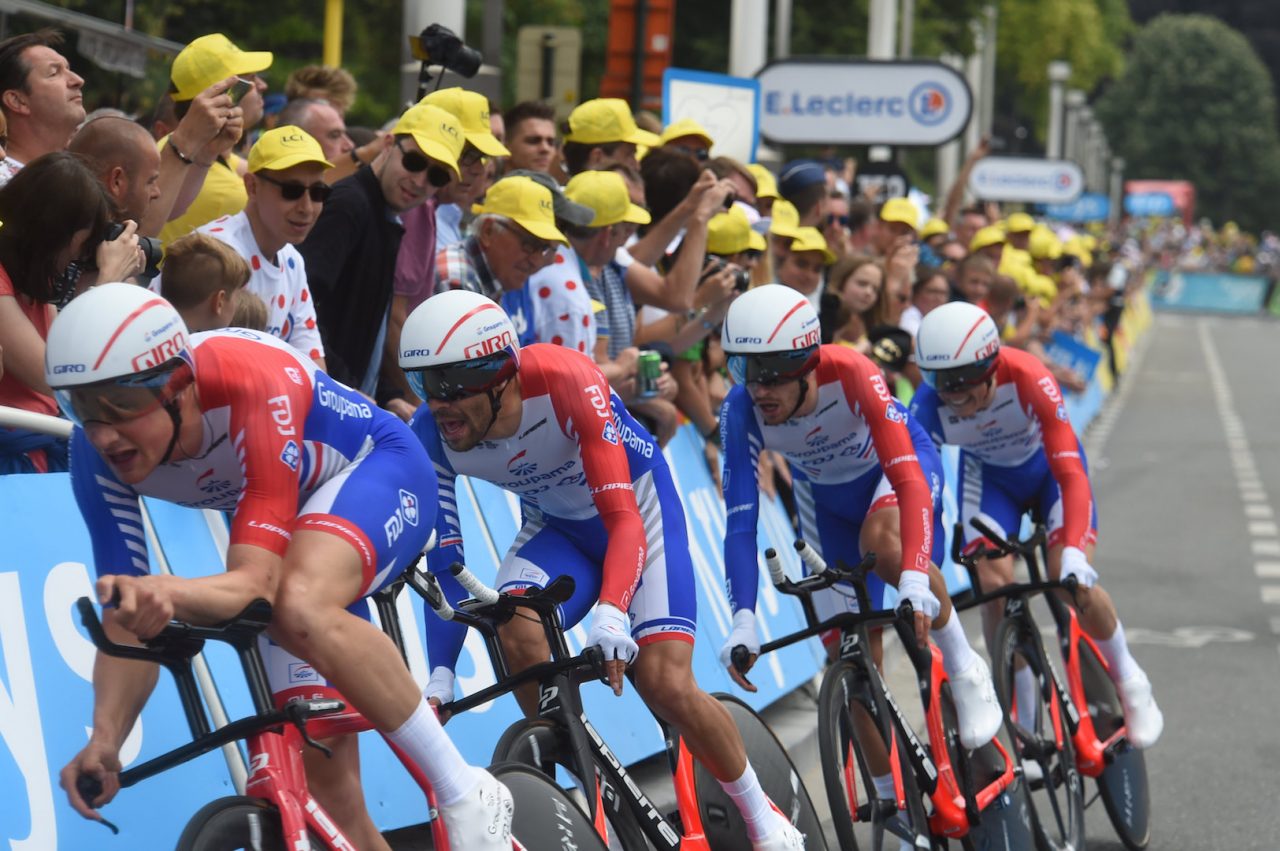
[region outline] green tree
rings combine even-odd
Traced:
[[[1243,35],[1217,19],[1198,15],[1161,15],[1143,28],[1135,38],[1124,75],[1111,86],[1095,106],[1114,150],[1126,159],[1126,175],[1136,178],[1186,179],[1196,184],[1199,209],[1218,222],[1233,219],[1248,229],[1273,226],[1280,216],[1280,137],[1276,129],[1276,99],[1270,75]]]

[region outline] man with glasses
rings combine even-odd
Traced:
[[[261,298],[268,308],[268,318],[264,330],[294,347],[325,369],[324,350],[317,322],[315,303],[308,287],[306,262],[295,246],[304,242],[319,218],[332,189],[324,180],[324,172],[333,165],[325,158],[319,142],[300,128],[289,125],[266,131],[249,152],[245,183],[249,201],[242,212],[216,220],[198,230],[230,245],[249,263],[251,273],[246,289]]]
[[[399,216],[425,202],[459,174],[457,160],[466,142],[462,128],[455,116],[431,104],[418,104],[406,111],[384,139],[382,149],[372,163],[333,185],[333,192],[307,239],[298,247],[307,265],[310,291],[314,297],[320,329],[326,344],[327,371],[339,380],[382,402],[392,402],[390,395],[378,393],[395,266],[403,230]]]

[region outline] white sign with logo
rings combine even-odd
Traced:
[[[714,156],[730,156],[744,163],[754,162],[758,140],[759,84],[753,79],[678,68],[666,68],[663,77],[664,126],[686,118],[696,120],[715,141],[710,153]]]
[[[931,61],[826,60],[818,58],[792,59],[770,63],[757,74],[761,87],[761,133],[773,143],[872,144],[930,146],[942,144],[957,137],[967,125],[972,109],[972,96],[966,80],[949,66]]]
[[[1084,176],[1079,166],[1070,161],[1015,157],[989,157],[979,160],[971,172],[968,185],[970,191],[977,199],[1014,202],[1056,204],[1070,204],[1080,196],[1084,188]]]

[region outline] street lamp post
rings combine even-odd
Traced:
[[[1071,64],[1064,61],[1053,61],[1048,64],[1048,77],[1050,82],[1048,128],[1046,144],[1046,156],[1050,159],[1061,159],[1063,150],[1064,98],[1065,86],[1071,75]]]

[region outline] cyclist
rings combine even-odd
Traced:
[[[436,513],[436,482],[426,455],[403,423],[317,369],[312,360],[274,337],[238,328],[190,336],[170,303],[141,287],[116,282],[93,288],[71,302],[50,327],[44,373],[63,411],[77,426],[72,437],[72,488],[91,536],[105,630],[114,642],[129,643],[155,635],[172,619],[210,625],[234,616],[256,597],[274,603],[268,663],[277,700],[324,693],[327,679],[433,784],[455,847],[509,850],[512,804],[509,792],[485,771],[468,765],[443,731],[388,636],[347,608],[388,583],[426,545]],[[88,819],[118,791],[119,749],[156,682],[156,667],[97,654],[95,662],[93,731],[88,744],[61,772],[71,805]],[[198,579],[150,573],[139,500],[144,495],[192,507],[232,511],[226,572]],[[331,766],[322,758],[307,762],[314,795],[360,848],[388,848],[363,806],[355,736],[336,742]],[[105,791],[96,801],[83,801],[75,786],[81,773],[99,778]],[[279,647],[314,668],[279,659]]]
[[[986,311],[975,305],[956,301],[935,309],[923,319],[917,337],[917,360],[925,380],[913,398],[911,410],[937,443],[961,447],[957,498],[968,551],[983,543],[968,521],[978,516],[1002,536],[1016,534],[1022,511],[1035,505],[1049,525],[1048,572],[1051,579],[1075,575],[1079,584],[1076,601],[1082,625],[1103,654],[1122,701],[1130,742],[1141,749],[1155,744],[1164,724],[1147,676],[1130,653],[1113,601],[1097,582],[1098,575],[1091,563],[1096,541],[1097,521],[1084,452],[1071,426],[1058,382],[1038,359],[1023,351],[1001,346],[998,328]],[[1013,559],[980,560],[979,575],[986,588],[1013,582]],[[1033,705],[1035,684],[1029,669],[1014,681],[1019,709]],[[991,642],[1003,608],[998,600],[983,607],[984,628]]]
[[[520,347],[510,318],[490,298],[460,289],[432,296],[410,315],[402,332],[400,362],[424,404],[409,424],[426,447],[439,475],[442,511],[437,519],[438,546],[429,558],[451,601],[466,595],[444,567],[464,557],[454,494],[454,479],[461,474],[486,480],[520,497],[524,524],[501,564],[495,585],[507,592],[543,587],[561,573],[573,576],[576,591],[563,608],[563,625],[573,627],[596,605],[586,644],[601,647],[611,688],[620,695],[625,668],[634,662],[636,689],[652,710],[679,730],[693,755],[716,777],[740,809],[755,849],[801,849],[804,839],[763,793],[732,719],[720,703],[698,688],[691,668],[696,612],[696,596],[683,510],[666,462],[654,439],[631,417],[592,359],[576,351],[547,343]],[[453,699],[454,667],[465,636],[462,626],[427,617],[432,673],[425,693],[437,703]],[[502,628],[501,638],[513,672],[549,658],[549,648],[537,618],[515,617]],[[525,687],[516,696],[526,714],[537,714],[537,689]]]
[[[917,638],[923,646],[932,626],[955,697],[962,744],[972,749],[987,743],[1003,722],[989,669],[972,648],[953,611],[932,550],[941,544],[937,505],[942,483],[940,459],[928,436],[890,394],[881,371],[866,357],[846,346],[820,344],[818,315],[804,295],[782,285],[765,285],[742,294],[730,308],[722,328],[722,342],[735,383],[722,406],[720,426],[725,455],[726,534],[724,552],[728,594],[734,612],[732,629],[719,657],[737,683],[752,688],[730,662],[732,648],[746,645],[753,664],[760,645],[754,616],[758,583],[757,528],[760,494],[755,466],[761,449],[779,451],[790,463],[802,533],[826,559],[856,562],[865,551],[877,554],[875,576],[867,577],[872,606],[881,608],[884,583],[890,583],[913,605]],[[813,597],[821,620],[856,608],[854,594],[837,586]],[[881,774],[879,784],[892,784],[892,778]]]

